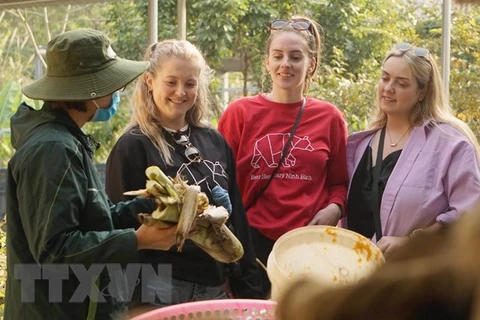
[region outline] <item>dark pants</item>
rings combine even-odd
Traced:
[[[275,241],[268,238],[262,234],[255,228],[250,228],[251,232],[252,240],[256,256],[266,267],[267,263],[268,257],[272,249]],[[262,288],[263,294],[266,298],[270,297],[271,284],[267,274],[263,268],[260,268],[261,275],[262,279]]]

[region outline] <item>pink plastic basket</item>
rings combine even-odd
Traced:
[[[274,320],[276,302],[267,300],[239,299],[227,299],[223,300],[213,300],[184,303],[157,309],[143,314],[133,318],[130,320],[193,320],[197,319],[208,320],[212,319],[219,320]]]

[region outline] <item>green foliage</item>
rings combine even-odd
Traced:
[[[344,112],[351,131],[363,129],[373,107],[380,66],[384,55],[393,44],[400,41],[408,41],[428,48],[436,55],[441,56],[441,5],[427,7],[415,0],[306,0],[300,1],[205,0],[201,1],[187,1],[187,38],[200,48],[213,68],[220,71],[225,58],[235,58],[241,61],[244,94],[253,94],[246,87],[259,88],[263,91],[268,90],[269,78],[264,71],[265,44],[269,34],[267,26],[269,21],[275,18],[287,18],[295,14],[307,15],[319,22],[323,30],[322,57],[318,74],[311,86],[310,94],[323,98],[335,104]],[[48,16],[50,23],[46,25],[43,8],[18,11],[10,10],[0,13],[0,27],[5,36],[0,41],[0,65],[5,71],[0,74],[3,96],[9,91],[8,98],[2,97],[3,104],[0,113],[1,128],[8,128],[7,119],[17,107],[20,95],[13,96],[12,89],[28,82],[32,76],[34,51],[31,40],[24,25],[18,23],[20,12],[24,15],[34,31],[36,42],[45,45],[49,37],[64,30],[88,26],[106,31],[113,41],[114,48],[120,56],[133,59],[142,59],[147,43],[147,1],[128,0],[94,5],[48,8]],[[453,109],[478,132],[477,92],[480,74],[478,65],[479,45],[478,8],[458,9],[454,10],[452,32],[452,60],[450,88]],[[129,119],[129,92],[122,99],[118,115],[107,124],[88,124],[84,129],[95,136],[103,145],[96,153],[97,161],[103,161]],[[159,3],[158,22],[159,39],[177,38],[177,0],[164,0]],[[12,148],[3,139],[2,156]],[[211,86],[214,91],[220,88],[220,80],[215,80]],[[68,15],[67,24],[62,23]]]
[[[441,35],[442,19],[440,1],[429,7],[417,0],[264,0],[188,0],[187,5],[187,38],[199,47],[213,68],[220,71],[225,58],[237,58],[241,63],[242,71],[228,75],[233,86],[243,86],[243,95],[249,94],[247,87],[256,87],[266,92],[269,78],[264,72],[265,44],[269,35],[268,22],[276,18],[287,18],[297,14],[309,16],[319,23],[323,30],[323,52],[317,77],[313,81],[309,94],[329,101],[338,106],[344,113],[350,132],[364,130],[375,102],[376,89],[383,57],[394,43],[404,41],[427,48],[436,56],[441,57]],[[25,16],[33,32],[37,44],[45,46],[50,37],[63,31],[83,27],[95,28],[106,32],[114,42],[113,47],[119,56],[132,59],[142,59],[147,44],[147,1],[126,0],[90,5],[48,7],[48,25],[43,8],[38,8],[18,11],[6,10],[0,12],[0,79],[0,130],[8,131],[10,117],[23,99],[35,109],[41,108],[41,102],[27,99],[21,95],[20,87],[33,80],[34,45],[19,14]],[[478,136],[480,132],[480,112],[478,106],[480,86],[480,7],[454,7],[452,16],[450,98],[453,109],[459,118],[467,122]],[[96,162],[104,162],[130,117],[130,100],[133,84],[121,98],[121,105],[116,116],[108,123],[89,123],[83,129],[92,135],[103,145],[96,153]],[[159,39],[178,38],[176,0],[159,0],[158,29]],[[8,133],[0,134],[0,166],[5,166],[13,152]],[[219,90],[220,82],[217,78],[212,85],[212,90]],[[0,275],[0,311],[2,306],[2,279]],[[0,244],[4,243],[4,235],[0,233]]]
[[[105,15],[106,19],[106,25],[109,30],[109,35],[113,42],[113,46],[118,54],[124,58],[140,60],[143,58],[143,54],[148,44],[147,37],[147,1],[122,1],[121,2],[109,3]],[[166,36],[162,31],[164,26],[159,28],[161,37]],[[163,1],[167,4],[173,1]]]
[[[13,147],[11,146],[10,135],[10,118],[14,113],[22,101],[27,101],[33,108],[38,108],[39,102],[28,99],[22,95],[20,83],[14,81],[7,81],[0,90],[0,167],[6,167],[7,163],[13,152]]]
[[[28,82],[33,76],[33,61],[35,54],[32,37],[29,35],[27,25],[22,21],[21,17],[25,18],[28,26],[32,31],[35,42],[39,47],[45,47],[50,39],[54,36],[66,30],[81,28],[105,29],[101,15],[104,9],[99,3],[95,5],[61,6],[42,8],[31,8],[23,10],[4,10],[0,12],[0,28],[2,36],[0,40],[0,66],[2,71],[0,74],[0,83],[14,79],[22,85]]]
[[[469,12],[458,12],[452,18],[452,23],[456,27],[452,28],[451,43],[450,93],[450,99],[453,108],[458,117],[467,122],[476,135],[480,138],[480,113],[479,109],[480,77],[480,32],[479,19],[474,17],[480,17],[480,8],[476,7]]]
[[[291,16],[293,12],[307,12],[316,1],[311,0],[297,1],[283,1],[229,0],[222,1],[214,0],[204,0],[202,1],[187,1],[187,39],[199,47],[206,57],[211,67],[218,70],[222,65],[224,58],[238,58],[241,62],[245,88],[250,81],[260,86],[263,79],[262,75],[265,44],[268,35],[268,22],[274,18],[283,18]],[[111,28],[111,34],[115,35],[116,40],[116,48],[130,58],[139,58],[147,44],[144,39],[147,32],[146,19],[146,5],[131,1],[124,1],[120,3],[111,3],[108,15],[108,23]],[[178,38],[176,26],[177,9],[175,0],[161,2],[161,9],[158,13],[159,40],[170,38]]]
[[[378,80],[377,77],[370,74],[362,73],[356,76],[347,72],[346,66],[342,61],[343,56],[341,50],[333,50],[332,58],[335,62],[333,66],[327,65],[322,66],[321,75],[318,80],[311,85],[310,94],[331,102],[335,104],[339,109],[343,111],[348,126],[349,132],[353,132],[365,129],[367,124],[369,115],[374,105],[375,91],[375,87]],[[371,61],[371,69],[379,68],[379,64],[375,61]]]
[[[365,129],[370,114],[374,107],[376,86],[379,78],[381,63],[385,54],[394,43],[401,41],[411,41],[415,43],[415,18],[410,12],[411,8],[395,1],[371,0],[361,0],[357,1],[345,0],[332,0],[318,3],[315,7],[313,19],[320,22],[323,32],[322,58],[319,67],[318,75],[311,86],[309,94],[322,98],[333,103],[343,111],[350,131],[351,132]]]
[[[13,114],[16,107],[20,104],[22,97],[21,89],[19,84],[13,81],[9,81],[1,88],[0,95],[0,128],[4,128],[7,127],[10,118]]]
[[[480,138],[480,114],[478,106],[480,87],[480,33],[479,18],[473,18],[480,16],[480,7],[473,7],[471,8],[458,8],[452,15],[452,19],[450,53],[450,71],[449,86],[450,102],[453,110],[457,117],[466,122],[477,136]],[[442,20],[441,11],[437,9],[424,8],[423,15],[425,19],[418,23],[416,30],[419,38],[419,45],[428,48],[432,53],[438,57],[439,66],[442,53],[441,42],[441,34]]]
[[[10,140],[9,120],[14,111],[21,101],[22,95],[19,84],[12,81],[8,81],[2,88],[0,92],[0,167],[6,167],[8,160],[13,152],[13,149],[11,145]]]
[[[36,109],[40,108],[43,102],[29,99],[21,94],[20,87],[32,81],[34,74],[34,66],[33,62],[35,54],[34,40],[37,46],[45,47],[50,38],[63,31],[79,28],[91,28],[106,31],[105,23],[106,19],[102,15],[108,7],[102,4],[88,5],[64,6],[41,8],[30,8],[26,10],[5,10],[0,12],[0,26],[1,34],[5,36],[0,39],[0,66],[2,70],[0,74],[0,82],[2,86],[0,90],[0,150],[0,166],[5,167],[14,151],[10,141],[9,127],[10,127],[9,119],[23,100]],[[110,124],[106,126],[96,125],[86,126],[85,131],[94,135],[99,140],[104,142],[96,155],[99,161],[104,161],[114,141],[115,135],[125,123],[125,117],[117,120],[122,121],[119,125]],[[33,34],[33,40],[28,33],[27,23]],[[27,24],[23,23],[21,19],[22,15],[26,19]],[[125,110],[129,107],[121,107]]]

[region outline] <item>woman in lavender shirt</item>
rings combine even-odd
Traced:
[[[465,123],[455,117],[445,96],[439,71],[434,59],[428,50],[399,42],[387,55],[384,61],[377,91],[377,109],[369,130],[350,135],[347,147],[347,160],[350,183],[347,204],[347,216],[342,225],[375,241],[386,257],[410,238],[423,232],[428,233],[441,229],[443,225],[455,221],[459,215],[474,206],[480,194],[480,166],[479,161],[480,147],[474,135]],[[379,150],[381,166],[378,172],[374,174]],[[379,188],[374,188],[374,175]],[[375,206],[379,213],[375,222]]]

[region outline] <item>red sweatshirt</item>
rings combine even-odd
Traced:
[[[348,134],[343,116],[337,108],[328,102],[307,98],[307,102],[301,119],[284,162],[269,186],[255,204],[247,213],[249,224],[274,241],[288,231],[308,224],[318,211],[333,203],[339,204],[343,209],[345,202],[348,184],[348,178],[346,166],[346,142]],[[248,206],[257,193],[268,180],[280,159],[283,148],[287,142],[302,101],[291,104],[271,102],[261,94],[256,96],[241,98],[231,103],[219,121],[218,130],[222,133],[233,150],[237,167],[237,181],[239,185],[244,205]]]

